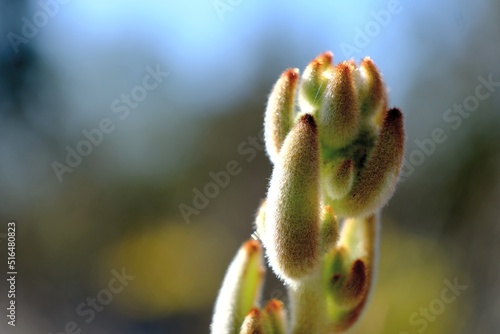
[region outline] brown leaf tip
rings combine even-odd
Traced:
[[[362,57],[361,63],[366,63],[373,64],[373,59],[372,61],[371,57],[367,56],[363,58]]]
[[[348,76],[350,77],[351,72],[355,69],[355,64],[351,62],[347,61],[344,61],[336,65],[336,70],[341,77]]]
[[[384,128],[389,129],[389,131],[393,132],[394,136],[398,143],[397,147],[399,152],[394,152],[401,156],[404,146],[404,136],[403,116],[401,112],[398,108],[393,108],[388,110],[384,120]]]
[[[257,308],[252,308],[246,316],[244,321],[239,332],[243,334],[264,334],[264,320],[262,312]]]
[[[401,112],[398,108],[391,108],[387,113],[385,118],[386,122],[402,122],[403,116]]]
[[[261,250],[261,246],[258,240],[252,239],[250,239],[244,244],[244,248],[249,255],[251,255]]]
[[[285,77],[291,82],[297,81],[299,77],[299,69],[297,68],[290,68],[284,71],[282,76]]]
[[[337,286],[342,283],[341,289],[343,290],[343,298],[356,298],[364,294],[366,289],[367,279],[367,268],[365,264],[362,260],[359,259],[354,262],[348,275],[348,277],[344,277],[339,273],[335,273],[330,279],[330,284],[333,286]]]
[[[273,299],[269,300],[265,307],[265,310],[270,313],[274,313],[283,309],[283,303],[280,301],[276,299]]]
[[[350,64],[354,69],[357,68],[357,65],[356,61],[352,58],[348,60],[343,61],[346,63]]]
[[[363,58],[360,64],[360,66],[365,67],[371,72],[369,73],[377,74],[375,75],[380,76],[380,74],[375,64],[371,58],[370,57],[367,57]]]
[[[317,72],[322,70],[325,68],[329,67],[332,63],[333,57],[333,53],[329,51],[328,51],[321,54],[311,61],[309,65],[313,72]]]
[[[333,59],[333,53],[330,51],[326,51],[318,56],[315,60],[316,60],[321,63],[326,63],[331,64]]]
[[[365,263],[361,260],[357,259],[354,263],[351,269],[351,274],[352,279],[349,283],[349,288],[352,289],[354,295],[357,296],[361,295],[364,292],[367,281],[367,272],[366,274],[367,269]]]
[[[250,316],[256,318],[260,318],[261,316],[261,310],[260,312],[259,308],[253,307],[255,308],[252,308],[249,312],[247,316]]]
[[[316,122],[314,118],[311,114],[305,113],[307,114],[302,115],[300,118],[299,122],[309,127],[315,132],[316,132],[317,128]]]

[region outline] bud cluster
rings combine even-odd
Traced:
[[[241,298],[233,293],[228,297],[228,291],[253,289],[235,282],[236,275],[231,273],[238,260],[248,247],[244,246],[229,269],[216,305],[212,333],[334,333],[346,331],[358,318],[368,298],[375,268],[378,234],[378,212],[393,194],[400,172],[404,148],[403,116],[397,108],[388,109],[386,92],[381,75],[371,59],[365,57],[358,66],[353,60],[333,65],[333,54],[326,52],[310,62],[300,77],[299,69],[288,69],[280,77],[271,91],[265,113],[264,128],[266,150],[274,166],[266,199],[262,204],[256,219],[256,234],[262,243],[270,267],[286,284],[290,294],[289,321],[280,302],[271,301],[276,307],[267,306],[263,309],[247,303],[242,313],[232,306],[235,302],[241,304]],[[248,275],[251,271],[245,266],[237,270],[238,275]],[[258,256],[262,257],[260,243],[251,241],[259,249]],[[224,317],[227,324],[221,330],[219,325]],[[261,280],[255,276],[254,282]]]

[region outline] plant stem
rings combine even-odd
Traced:
[[[308,333],[323,334],[327,334],[326,301],[324,291],[322,276],[322,270],[319,268],[314,274],[297,282],[293,285],[289,285],[288,288],[291,308],[290,313],[292,334],[304,334]]]

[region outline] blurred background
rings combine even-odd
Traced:
[[[259,139],[267,95],[281,72],[290,67],[304,68],[317,54],[331,49],[336,61],[371,56],[381,71],[390,92],[390,103],[403,109],[407,134],[406,157],[402,180],[394,197],[384,210],[380,268],[374,295],[362,320],[352,333],[500,333],[500,223],[500,66],[500,2],[491,0],[393,1],[256,1],[216,0],[180,2],[138,1],[2,0],[0,12],[0,262],[7,273],[7,223],[13,219],[17,224],[17,315],[15,328],[1,320],[0,333],[21,333],[208,333],[213,304],[225,270],[237,250],[253,231],[252,222],[257,207],[265,195],[271,167]],[[264,298],[288,299],[281,283],[268,273]],[[438,302],[447,283],[465,286],[451,303]],[[237,173],[220,186],[214,187],[214,176],[236,166]],[[6,313],[7,287],[2,279],[0,307]]]

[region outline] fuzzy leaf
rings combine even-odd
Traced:
[[[252,308],[257,304],[261,294],[263,279],[265,271],[263,261],[263,251],[260,244],[257,240],[249,239],[240,249],[227,270],[224,280],[215,304],[215,308],[211,326],[211,334],[238,334],[240,331],[240,327],[245,317]]]
[[[298,101],[300,110],[305,113],[316,114],[321,105],[325,89],[332,74],[332,64],[333,54],[330,52],[326,52],[321,54],[308,64],[303,73],[300,85]]]
[[[404,140],[403,117],[401,112],[395,108],[388,111],[377,142],[375,147],[371,153],[362,169],[358,178],[349,194],[343,198],[334,200],[329,203],[337,214],[343,217],[352,217],[369,215],[385,205],[393,193],[398,180],[401,167],[404,149]]]
[[[278,276],[286,280],[297,279],[309,274],[317,268],[319,261],[320,194],[319,181],[319,159],[317,129],[314,117],[306,113],[299,120],[286,139],[277,162],[275,163],[268,193],[265,223],[265,235],[263,239],[270,265]]]
[[[348,62],[343,62],[336,65],[333,72],[333,76],[329,82],[325,91],[324,96],[319,115],[319,128],[322,144],[337,148],[343,147],[353,141],[359,131],[360,115],[358,107],[357,93],[355,88],[352,73],[355,67]]]
[[[269,97],[265,113],[264,131],[266,149],[271,161],[274,163],[286,137],[293,125],[295,111],[295,93],[299,76],[299,69],[288,69],[280,77],[273,88]]]

